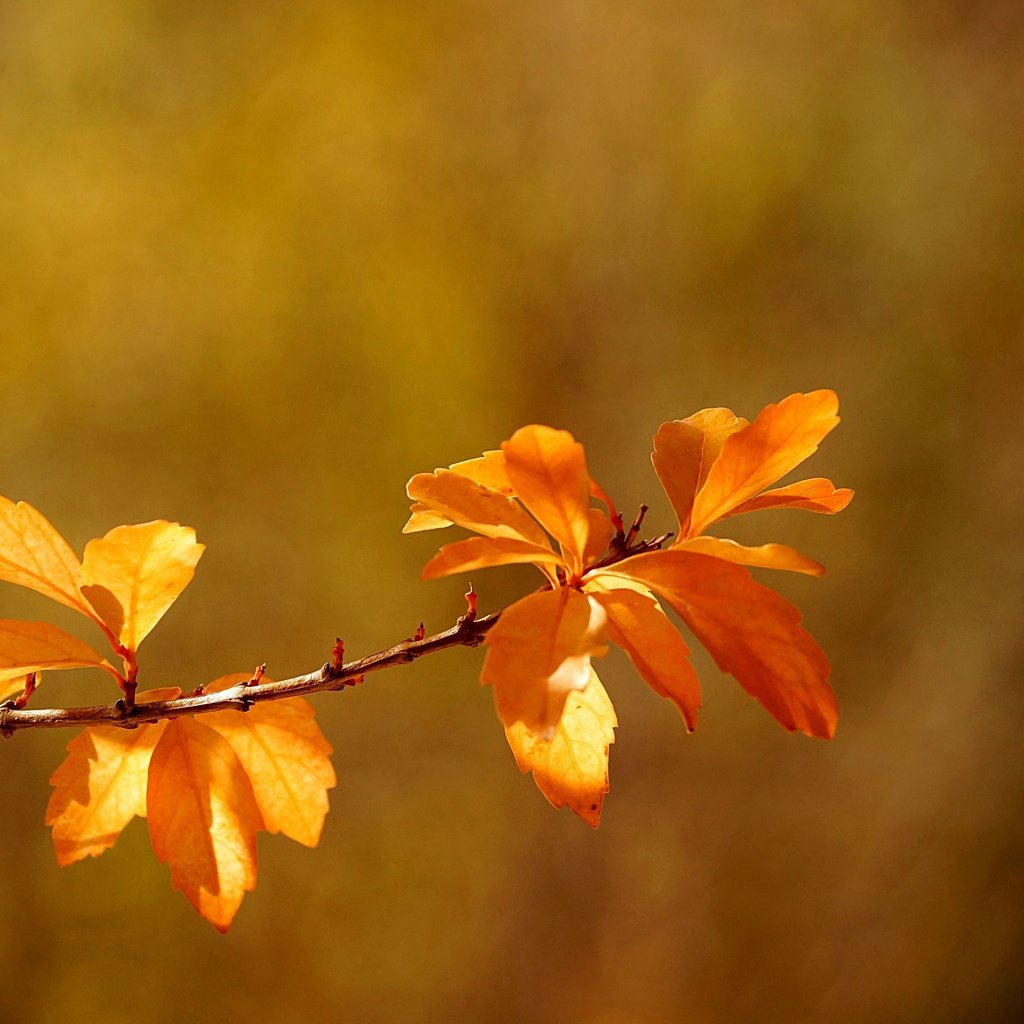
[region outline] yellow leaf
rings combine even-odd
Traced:
[[[204,546],[197,543],[194,529],[159,520],[150,523],[118,527],[108,532],[103,538],[91,541],[86,546],[82,569],[84,584],[82,591],[110,629],[127,648],[133,651],[158,622],[191,580]]]
[[[4,619],[0,621],[0,683],[18,677],[22,678],[29,673],[47,670],[92,667],[101,668],[119,678],[115,669],[89,645],[55,626],[46,623]]]
[[[328,808],[327,791],[337,783],[330,759],[332,749],[315,722],[313,707],[302,697],[257,704],[245,713],[228,710],[205,715],[202,721],[218,732],[229,742],[249,777],[266,830],[272,833],[280,832],[305,846],[314,847],[318,843]],[[205,688],[207,692],[227,688],[247,679],[246,673],[223,677]]]
[[[824,514],[834,514],[844,509],[852,499],[854,492],[848,488],[836,488],[830,480],[822,478],[811,478],[776,489],[765,491],[727,512],[724,518],[758,510],[779,509],[801,509]]]
[[[468,478],[490,489],[498,491],[509,497],[514,496],[514,490],[507,474],[504,453],[500,450],[490,450],[484,452],[481,456],[454,464],[449,467],[452,471]]]
[[[35,508],[24,502],[15,503],[0,497],[0,579],[29,588],[81,613],[99,624],[99,617],[81,594],[81,563],[62,536]]]
[[[744,546],[732,540],[701,535],[673,545],[673,550],[685,550],[708,555],[739,564],[756,567],[782,569],[819,577],[825,575],[825,568],[819,563],[785,545],[770,543],[754,547]]]
[[[701,702],[699,681],[689,659],[689,650],[684,640],[654,599],[630,589],[617,589],[593,594],[608,614],[608,634],[613,643],[625,651],[641,676],[659,695],[673,702],[681,713],[690,732],[696,728],[697,714]]]
[[[551,740],[540,739],[520,721],[505,727],[506,735],[520,770],[524,773],[532,771],[536,785],[554,807],[567,806],[594,828],[598,827],[604,798],[609,789],[608,760],[617,720],[610,700],[595,672],[591,668],[585,689],[572,691],[568,697],[558,726]]]
[[[713,656],[720,669],[733,675],[784,727],[827,738],[834,734],[838,713],[834,692],[827,682],[831,670],[826,655],[800,624],[800,611],[778,594],[756,583],[743,567],[706,555],[678,549],[638,554],[603,571],[607,574],[627,576],[655,590],[673,607]]]
[[[838,399],[833,391],[820,390],[811,393],[790,395],[779,403],[767,405],[754,420],[726,440],[695,500],[688,535],[696,536],[712,523],[782,477],[816,451],[819,443],[838,423]]]
[[[55,787],[46,812],[45,823],[53,826],[52,835],[58,864],[65,866],[84,858],[98,856],[113,845],[133,816],[146,816],[147,775],[152,752],[167,723],[146,723],[131,731],[112,727],[87,727],[68,744],[68,756],[51,776],[50,784]]]
[[[256,886],[256,831],[264,825],[248,775],[230,744],[216,731],[191,718],[177,718],[168,723],[152,755],[149,769],[147,803],[151,840],[157,859],[170,865],[173,886],[181,891],[198,912],[222,932],[227,930],[245,894]]]
[[[530,425],[519,430],[502,445],[508,477],[522,503],[560,544],[573,575],[581,572],[590,529],[590,481],[583,448],[568,432],[540,425]]]
[[[543,546],[548,543],[544,532],[516,501],[450,470],[439,469],[434,473],[417,474],[408,482],[407,491],[409,497],[427,507],[431,512],[448,519],[458,525],[488,537],[518,539]]]
[[[597,602],[572,589],[562,588],[529,595],[507,608],[484,640],[488,648],[481,677],[483,683],[493,685],[498,716],[507,727],[520,720],[530,731],[549,738],[560,718],[568,692],[585,687],[589,678],[591,656],[604,656],[607,651],[605,635],[606,614]]]
[[[475,537],[443,546],[424,568],[422,575],[423,580],[440,578],[447,575],[472,571],[476,569],[508,564],[537,563],[544,565],[563,565],[564,561],[561,556],[548,547],[508,538]],[[546,573],[551,579],[553,574]]]
[[[653,465],[677,516],[679,537],[686,536],[696,495],[704,484],[714,462],[717,458],[726,439],[746,425],[747,421],[725,408],[708,408],[683,419],[662,423],[654,437]]]
[[[401,531],[406,534],[449,527],[453,525],[452,521],[437,513],[431,511],[429,507],[419,502],[414,502],[410,510],[410,517]]]

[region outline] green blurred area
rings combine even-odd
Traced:
[[[599,669],[620,714],[610,796],[599,832],[550,807],[516,768],[479,677],[480,651],[448,651],[315,701],[341,780],[317,851],[262,835],[260,882],[223,938],[171,890],[138,821],[103,858],[59,871],[41,818],[67,733],[26,732],[1,745],[0,1017],[4,1022],[238,1020],[278,1021],[695,1022],[1013,1022],[1024,1016],[1022,677],[1024,278],[1024,10],[1014,0],[738,4],[570,2],[95,3],[12,0],[0,6],[0,385],[5,404],[0,493],[36,504],[77,547],[115,525],[161,517],[193,525],[208,548],[193,584],[141,650],[144,685],[193,685],[265,660],[276,678],[315,668],[339,633],[356,656],[455,621],[465,581],[419,582],[439,535],[401,536],[408,476],[491,448],[527,421],[566,427],[586,444],[591,470],[625,510],[650,502],[652,530],[672,526],[647,456],[658,423],[718,404],[748,416],[794,390],[836,388],[845,421],[806,469],[859,491],[840,518],[768,513],[737,524],[732,537],[791,543],[829,565],[825,581],[774,578],[830,654],[844,717],[832,744],[786,735],[701,653],[706,707],[694,736],[614,653]],[[482,608],[499,607],[536,583],[526,569],[477,576]],[[40,701],[109,700],[103,681],[48,678]],[[45,617],[75,629],[74,617],[5,586],[0,615]]]

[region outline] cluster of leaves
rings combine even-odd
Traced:
[[[335,784],[330,747],[315,724],[310,703],[299,697],[254,707],[246,716],[230,711],[141,724],[130,730],[106,726],[86,728],[69,743],[67,757],[50,779],[54,789],[47,812],[59,865],[66,865],[109,849],[133,816],[147,817],[155,855],[170,866],[173,884],[217,928],[226,931],[244,895],[256,885],[256,831],[280,832],[308,846],[317,845],[327,807],[326,790]],[[191,529],[163,521],[119,527],[88,544],[81,561],[56,529],[31,505],[0,499],[0,579],[30,588],[84,615],[101,630],[122,670],[83,641],[48,623],[0,620],[0,701],[17,694],[11,704],[25,706],[47,670],[96,667],[115,677],[126,705],[181,697],[179,688],[136,693],[139,645],[188,584],[203,550]],[[223,677],[203,688],[207,692],[226,689],[250,678],[248,673]]]
[[[515,759],[555,807],[567,806],[596,828],[608,787],[608,755],[617,723],[613,706],[591,663],[613,643],[625,651],[646,683],[678,708],[689,730],[696,726],[701,691],[683,638],[658,600],[674,610],[717,661],[786,728],[821,737],[832,737],[838,714],[826,657],[787,600],[753,580],[745,566],[822,575],[822,565],[780,543],[749,547],[704,532],[720,520],[757,510],[793,508],[832,514],[847,506],[853,493],[819,477],[768,489],[808,457],[839,420],[834,392],[791,395],[748,422],[719,407],[661,425],[654,439],[653,464],[678,518],[676,531],[648,541],[640,539],[643,511],[628,531],[609,496],[589,476],[583,449],[567,432],[537,425],[521,428],[496,451],[410,479],[407,490],[414,502],[406,533],[458,525],[479,535],[442,547],[423,570],[427,579],[512,563],[533,563],[543,575],[544,587],[505,608],[487,632],[482,681],[490,686]],[[46,815],[60,865],[105,852],[135,815],[147,818],[154,851],[170,867],[173,885],[218,929],[227,930],[245,894],[256,885],[256,831],[280,832],[310,847],[319,840],[335,775],[310,705],[299,696],[267,702],[239,701],[249,711],[213,710],[197,719],[182,705],[171,718],[130,719],[131,708],[181,698],[179,688],[137,692],[139,645],[189,583],[203,549],[191,529],[163,521],[119,527],[87,545],[82,560],[34,507],[0,498],[0,580],[30,588],[82,614],[101,631],[114,659],[49,623],[0,620],[0,714],[21,713],[47,671],[93,667],[112,675],[122,693],[120,725],[87,727],[68,745],[68,756],[50,779],[54,789]],[[259,672],[221,677],[193,693],[214,694],[261,680]],[[421,628],[413,642],[442,647],[469,640],[458,629],[426,641]],[[340,640],[322,677],[324,689],[343,673]]]
[[[853,493],[819,477],[767,490],[809,456],[838,422],[836,395],[824,390],[791,396],[766,408],[750,423],[724,408],[705,409],[687,418],[662,424],[654,438],[653,465],[679,519],[675,541],[665,551],[635,543],[639,522],[627,533],[611,500],[589,475],[583,448],[568,432],[537,425],[522,428],[497,451],[410,479],[407,490],[414,502],[407,533],[458,525],[481,536],[443,546],[423,571],[426,579],[492,566],[532,562],[543,574],[547,586],[508,607],[488,635],[482,682],[493,687],[497,711],[520,768],[532,772],[539,788],[556,808],[566,805],[596,828],[608,785],[608,753],[617,723],[614,709],[591,663],[614,643],[625,651],[644,680],[679,709],[689,729],[695,728],[701,695],[686,642],[664,612],[656,594],[677,613],[717,661],[786,728],[825,738],[833,736],[838,715],[827,656],[800,624],[800,611],[778,594],[754,581],[744,566],[784,569],[820,577],[824,567],[789,547],[775,543],[750,547],[703,532],[725,518],[764,509],[799,509],[832,514],[847,506]]]

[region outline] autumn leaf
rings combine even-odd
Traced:
[[[52,670],[93,667],[103,669],[119,679],[117,671],[89,645],[55,626],[42,622],[2,619],[0,623],[0,684],[15,678],[23,678],[29,673]]]
[[[601,657],[608,651],[605,636],[606,614],[597,602],[569,587],[527,596],[506,609],[486,638],[487,653],[481,677],[483,683],[493,686],[498,714],[505,726],[521,721],[531,732],[550,738],[559,720],[567,695],[586,686],[589,679],[591,657]]]
[[[852,499],[854,492],[848,488],[836,488],[829,479],[812,478],[793,483],[780,488],[765,491],[726,512],[722,519],[759,510],[801,509],[823,514],[834,514],[844,509]]]
[[[98,623],[100,618],[79,591],[82,581],[80,560],[60,534],[33,506],[23,502],[14,503],[0,496],[0,580],[24,586],[77,611]]]
[[[790,395],[779,403],[766,406],[754,421],[729,436],[725,441],[694,501],[688,536],[695,536],[703,532],[707,526],[778,480],[816,451],[819,443],[838,423],[838,399],[833,391],[821,390],[810,393]]]
[[[525,563],[563,565],[563,558],[548,547],[509,538],[475,537],[443,546],[423,569],[422,578],[426,580],[453,574],[468,572],[481,568],[509,564]]]
[[[67,746],[68,755],[49,780],[54,789],[46,812],[45,823],[52,826],[52,836],[58,864],[65,866],[85,858],[98,856],[114,845],[121,832],[135,815],[145,817],[148,768],[152,752],[168,723],[143,723],[133,730],[110,727],[93,727],[82,730]],[[182,692],[176,688],[166,688],[139,694],[138,703],[176,699]]]
[[[679,537],[685,537],[688,532],[691,514],[696,496],[705,483],[712,466],[727,439],[747,424],[747,420],[737,417],[731,410],[724,408],[708,408],[684,419],[663,423],[654,436],[652,459],[655,470],[677,515]]]
[[[720,669],[733,675],[785,728],[828,739],[834,734],[838,714],[835,696],[827,681],[831,670],[826,656],[811,636],[799,626],[801,614],[789,601],[752,580],[746,569],[716,557],[676,549],[638,554],[607,569],[609,575],[620,575],[641,583],[661,595],[679,614],[713,656]]]
[[[547,539],[543,531],[516,500],[453,471],[440,469],[432,473],[419,474],[411,478],[407,486],[408,496],[431,512],[447,519],[456,524],[488,537],[515,539],[546,547]]]
[[[304,698],[296,697],[258,704],[245,713],[228,710],[215,712],[204,717],[203,721],[228,741],[249,777],[266,831],[282,834],[309,847],[317,846],[328,807],[327,791],[337,783],[330,759],[332,749],[315,723],[313,707]],[[244,674],[224,676],[203,689],[208,693],[228,688],[249,678]]]
[[[640,675],[656,693],[674,703],[682,715],[689,730],[696,729],[697,713],[701,703],[699,680],[689,660],[689,650],[684,640],[653,597],[627,588],[590,591],[608,615],[608,637],[627,654]]]
[[[133,651],[158,622],[191,580],[204,547],[196,542],[195,530],[158,519],[150,523],[117,527],[103,537],[87,543],[82,565],[83,593],[111,631],[126,648]]]
[[[151,839],[157,859],[170,865],[173,887],[180,890],[199,913],[222,932],[227,930],[246,892],[255,888],[257,872],[256,831],[264,825],[250,779],[230,743],[217,731],[191,718],[177,718],[168,723],[151,757],[148,776],[147,809]]]
[[[568,432],[538,425],[532,425],[520,429],[502,445],[508,477],[519,499],[549,533],[559,542],[571,575],[577,575],[582,571],[584,551],[587,547],[590,524],[590,481],[583,448]]]
[[[821,564],[785,545],[771,543],[758,546],[746,546],[729,539],[705,536],[691,538],[673,546],[674,550],[682,550],[709,555],[739,564],[755,567],[787,570],[819,577],[825,575],[825,569]]]
[[[539,737],[520,721],[506,726],[506,736],[522,773],[532,772],[537,786],[552,805],[557,808],[568,805],[572,811],[593,827],[598,828],[604,798],[609,789],[609,745],[614,742],[614,731],[617,721],[613,707],[596,673],[591,668],[585,688],[570,692],[554,735],[548,740]]]

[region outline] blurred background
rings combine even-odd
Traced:
[[[6,0],[0,7],[0,494],[36,504],[78,548],[115,525],[166,517],[195,527],[208,548],[194,582],[140,651],[144,686],[192,685],[263,662],[277,679],[318,667],[340,633],[353,657],[450,625],[463,608],[464,579],[422,583],[418,572],[445,534],[402,535],[407,477],[490,449],[528,421],[568,428],[586,444],[591,470],[627,513],[648,501],[652,533],[673,523],[647,458],[659,422],[723,404],[748,417],[792,391],[834,387],[845,421],[800,475],[827,475],[859,495],[839,518],[768,512],[722,531],[745,542],[785,541],[828,564],[825,580],[760,575],[795,601],[832,660],[843,719],[831,744],[788,735],[700,653],[706,707],[694,736],[615,652],[599,667],[621,720],[601,830],[551,808],[516,768],[479,677],[480,651],[455,650],[370,678],[360,690],[314,698],[340,777],[319,849],[261,835],[259,886],[221,937],[173,891],[138,821],[104,857],[60,871],[42,817],[68,733],[24,732],[1,744],[0,1017],[4,1022],[217,1020],[411,1022],[1012,1022],[1024,1019],[1024,802],[1020,383],[1024,369],[1024,10],[1015,0],[838,0],[830,4],[571,0],[291,3]],[[538,583],[530,569],[478,573],[481,609],[496,609]],[[103,679],[50,677],[34,705],[111,700]],[[0,616],[44,617],[78,631],[75,615],[4,585]]]

